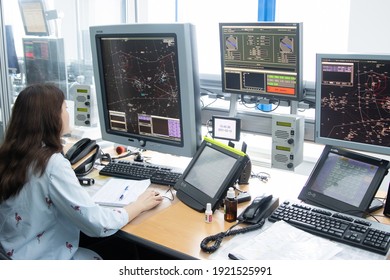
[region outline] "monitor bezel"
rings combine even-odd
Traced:
[[[210,138],[205,137],[200,147],[175,185],[174,188],[177,192],[176,194],[177,198],[190,207],[200,212],[205,211],[207,203],[210,203],[213,211],[220,206],[223,199],[229,187],[233,187],[236,181],[237,181],[243,170],[249,161],[249,157],[243,152]],[[218,188],[213,196],[207,194],[200,189],[204,186],[195,186],[186,180],[188,174],[192,172],[200,172],[196,170],[198,160],[206,149],[212,149],[224,156],[232,158],[235,160],[234,164],[230,170],[225,170],[224,180],[220,186],[214,186],[209,184],[207,188]]]
[[[314,141],[320,144],[336,146],[365,152],[369,152],[377,154],[390,155],[390,147],[364,143],[360,142],[355,142],[349,141],[326,137],[320,135],[321,129],[321,108],[322,90],[321,86],[322,74],[322,60],[327,59],[336,60],[340,59],[345,60],[381,60],[390,62],[390,54],[354,54],[348,53],[344,54],[328,53],[317,53],[316,56],[316,83],[315,87],[316,89],[315,112],[315,126]]]
[[[384,178],[387,175],[389,167],[389,161],[348,150],[343,148],[326,145],[321,155],[299,195],[298,198],[306,203],[326,208],[343,213],[361,217],[367,214],[372,201]],[[318,176],[323,170],[326,161],[331,153],[344,158],[354,160],[366,164],[377,167],[375,174],[367,188],[366,192],[359,203],[359,207],[337,199],[315,190],[313,188]]]
[[[190,23],[158,24],[148,23],[146,24],[128,24],[101,26],[94,26],[90,27],[90,32],[96,89],[96,93],[102,137],[102,139],[116,143],[137,148],[182,156],[192,157],[200,145],[202,140],[201,129],[200,104],[200,96],[196,45],[196,38],[195,27]],[[105,105],[106,95],[100,51],[99,39],[112,37],[116,38],[131,37],[139,37],[168,36],[176,36],[177,42],[177,56],[180,96],[181,123],[182,135],[182,141],[167,140],[162,138],[155,138],[151,136],[131,133],[122,133],[111,130],[108,121],[107,109]]]
[[[264,98],[271,100],[277,99],[278,100],[296,101],[300,101],[304,98],[303,83],[303,22],[266,22],[227,22],[219,23],[220,44],[221,66],[222,91],[228,93],[232,94],[245,95]],[[297,28],[298,44],[297,52],[299,56],[298,60],[297,81],[297,91],[294,95],[284,94],[280,94],[272,92],[267,92],[266,90],[263,92],[253,92],[242,90],[233,90],[226,87],[225,69],[224,50],[225,41],[223,35],[223,26],[251,26],[256,27],[265,26],[269,27],[286,26],[292,26]]]

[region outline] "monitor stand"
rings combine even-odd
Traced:
[[[384,204],[381,200],[374,198],[371,203],[369,207],[368,212],[371,213],[376,211],[380,209],[384,206]]]

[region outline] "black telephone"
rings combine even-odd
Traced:
[[[264,195],[256,197],[248,207],[244,211],[238,218],[239,222],[251,224],[251,225],[242,228],[236,229],[231,229],[236,225],[234,225],[225,232],[221,232],[217,234],[209,236],[203,239],[200,245],[201,249],[207,253],[211,253],[217,250],[221,243],[223,238],[234,235],[248,232],[259,229],[263,226],[265,222],[265,218],[271,214],[278,206],[279,198],[273,198],[273,196],[264,194]]]
[[[248,223],[255,223],[259,222],[262,218],[264,218],[272,212],[274,207],[272,207],[275,201],[275,200],[272,195],[268,195],[264,194],[264,195],[256,197],[248,207],[241,214],[238,218],[238,220]]]
[[[101,151],[99,146],[96,141],[88,138],[83,138],[74,144],[65,154],[65,158],[69,160],[72,165],[77,164],[77,166],[73,168],[75,172],[78,177],[87,175],[88,173],[92,171],[93,166],[96,160],[101,157]],[[87,155],[91,155],[89,157],[85,158]],[[83,158],[84,160],[80,162]]]
[[[95,150],[97,145],[95,140],[92,140],[88,138],[83,138],[77,142],[69,149],[65,155],[65,157],[69,160],[72,165],[76,163],[91,152],[91,151]]]

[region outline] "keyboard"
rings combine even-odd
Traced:
[[[182,170],[171,167],[151,164],[139,162],[135,162],[128,160],[121,160],[117,161],[113,161],[100,170],[99,174],[113,177],[117,177],[127,179],[137,180],[150,179],[151,183],[172,186],[176,185],[175,184],[182,174]]]
[[[389,250],[390,244],[390,225],[387,225],[350,215],[344,214],[323,208],[300,203],[296,203],[289,201],[285,201],[275,209],[275,210],[268,218],[269,222],[274,222],[282,220],[296,227],[313,234],[324,237],[342,243],[383,255],[386,255]]]

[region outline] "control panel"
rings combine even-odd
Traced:
[[[73,91],[74,96],[75,108],[74,113],[75,111],[75,118],[74,116],[75,125],[80,126],[91,126],[93,123],[93,101],[92,97],[91,86],[87,85],[74,85],[71,90]]]
[[[304,117],[295,115],[272,115],[272,150],[271,167],[293,171],[303,160],[304,127]]]

